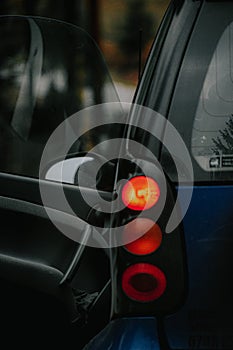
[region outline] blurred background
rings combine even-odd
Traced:
[[[142,66],[143,67],[154,37],[163,16],[168,6],[169,0],[70,0],[59,0],[55,1],[41,0],[0,0],[0,15],[33,15],[54,18],[75,24],[83,28],[94,38],[101,49],[104,56],[121,101],[130,102],[133,96],[138,79],[139,48],[141,48]]]

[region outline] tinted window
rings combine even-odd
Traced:
[[[184,140],[189,150],[192,157],[196,181],[223,180],[231,180],[233,173],[233,3],[229,2],[213,2],[204,4],[196,24],[185,55],[178,79],[169,115],[170,120],[180,133]],[[162,163],[171,178],[175,181],[176,177],[172,161],[164,148],[162,158]]]
[[[41,156],[45,145],[49,137],[56,127],[68,117],[86,107],[105,102],[119,101],[105,66],[102,56],[89,35],[79,28],[59,21],[34,18],[2,16],[0,20],[0,83],[1,87],[0,94],[0,171],[29,176],[38,177]],[[97,143],[109,137],[111,130],[106,126],[101,129],[88,132],[72,146],[71,152],[88,151]],[[57,147],[61,148],[66,135],[62,136]],[[88,124],[88,120],[84,121]]]
[[[233,24],[229,24],[223,33],[218,43],[210,63],[203,85],[194,119],[192,134],[191,147],[192,153],[201,168],[206,171],[210,171],[214,169],[221,170],[233,170],[233,121],[232,117],[233,109],[233,45]]]

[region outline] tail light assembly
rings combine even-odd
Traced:
[[[183,231],[181,226],[175,228],[173,232],[166,234],[165,229],[167,223],[175,204],[175,195],[166,179],[166,194],[163,193],[164,187],[160,185],[162,176],[159,169],[150,176],[139,174],[132,176],[125,182],[120,191],[121,199],[125,206],[125,210],[118,218],[118,222],[123,223],[122,227],[122,238],[123,245],[112,250],[112,317],[132,316],[159,315],[172,313],[181,306],[184,301],[187,290],[187,286],[186,259],[185,255]]]
[[[122,288],[125,293],[130,299],[141,302],[148,302],[153,301],[159,298],[164,292],[166,288],[166,278],[164,273],[157,267],[151,264],[145,263],[136,263],[126,268],[122,276]]]
[[[160,188],[158,184],[155,180],[150,177],[142,176],[135,176],[126,182],[122,190],[122,200],[125,205],[129,208],[133,210],[145,210],[149,209],[155,205],[158,201],[160,196]]]
[[[123,232],[123,236],[126,242],[131,241],[123,246],[127,251],[135,255],[143,256],[148,255],[156,251],[160,246],[162,242],[162,232],[158,224],[154,223],[152,220],[145,218],[139,218],[132,221],[124,227]],[[141,237],[135,240],[134,237],[136,235]],[[141,231],[145,231],[144,235],[140,235]]]

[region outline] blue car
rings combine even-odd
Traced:
[[[64,341],[67,346],[73,345],[80,350],[233,349],[232,207],[233,185],[233,2],[225,0],[172,0],[156,36],[132,103],[120,102],[100,51],[89,35],[78,27],[59,21],[34,17],[4,16],[0,17],[1,49],[0,70],[1,89],[0,96],[0,207],[1,223],[0,246],[0,270],[1,290],[0,294],[2,338],[10,345],[32,345],[31,336],[36,343],[59,345]]]

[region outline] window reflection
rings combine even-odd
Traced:
[[[204,82],[194,120],[192,135],[192,152],[199,165],[206,171],[213,171],[214,169],[229,170],[233,170],[233,152],[232,125],[233,99],[233,22],[224,31],[218,43],[210,63]],[[215,157],[219,155],[222,157]]]
[[[56,127],[65,119],[82,109],[100,103],[118,101],[118,98],[100,53],[91,38],[83,30],[61,22],[43,19],[16,17],[4,17],[0,18],[0,34],[3,38],[0,42],[0,82],[1,86],[0,97],[1,108],[0,115],[0,171],[30,176],[38,177],[40,158],[47,140]],[[82,139],[77,141],[71,151],[87,151],[100,141],[109,137],[109,128],[105,127],[96,131],[91,131],[85,134]],[[55,147],[62,147],[66,134],[61,139],[61,144]],[[88,124],[88,119],[84,122]]]

